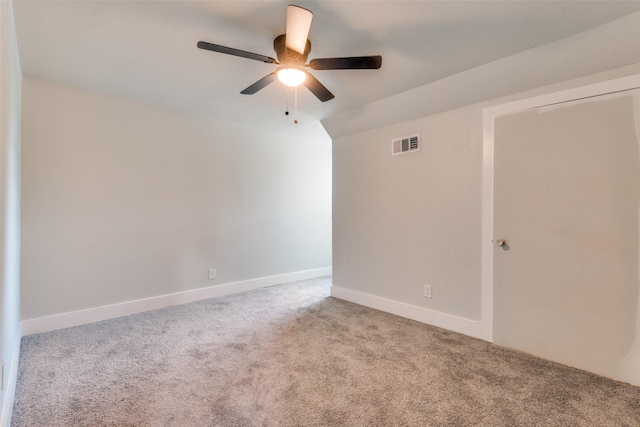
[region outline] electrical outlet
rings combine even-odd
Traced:
[[[215,279],[216,277],[216,269],[209,269],[209,277],[210,281],[211,279]]]
[[[432,289],[431,285],[424,285],[424,297],[427,298],[432,298]]]

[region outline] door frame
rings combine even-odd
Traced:
[[[640,88],[640,74],[639,74],[542,95],[488,107],[483,110],[483,160],[482,205],[482,282],[481,297],[482,327],[482,339],[493,343],[493,254],[494,248],[493,239],[501,236],[494,236],[494,141],[495,119],[502,116],[541,107],[579,100],[607,94]]]

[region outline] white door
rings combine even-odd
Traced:
[[[640,113],[640,91],[636,89],[509,114],[495,119],[494,148],[494,238],[506,240],[505,246],[493,246],[493,335],[495,343],[603,375],[636,383],[640,382],[640,367],[638,309],[639,299]]]

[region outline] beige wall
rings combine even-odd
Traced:
[[[22,318],[28,319],[215,285],[331,266],[331,141],[325,133],[300,141],[142,105],[122,99],[80,90],[26,77],[23,86],[23,145]],[[208,268],[217,268],[217,280],[207,280]]]
[[[334,285],[470,319],[480,319],[480,242],[481,232],[482,114],[479,106],[472,106],[334,140]],[[391,157],[391,138],[421,133],[422,146],[420,152]],[[425,299],[422,292],[424,283],[433,286],[433,299]]]

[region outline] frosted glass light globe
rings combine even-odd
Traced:
[[[302,84],[306,79],[306,73],[298,68],[291,68],[283,67],[277,71],[277,76],[280,81],[287,86],[292,87],[296,87]]]

